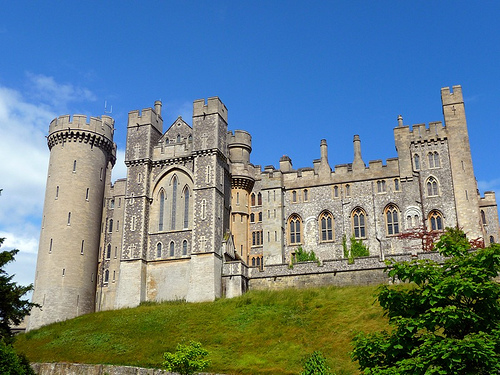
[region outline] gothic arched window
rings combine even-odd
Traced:
[[[169,254],[171,257],[174,256],[175,252],[175,245],[173,241],[171,241],[169,247],[170,245],[170,252]]]
[[[159,200],[159,222],[158,229],[159,231],[163,231],[164,223],[164,211],[165,195],[163,189],[160,193]]]
[[[399,211],[397,207],[395,205],[391,204],[386,207],[385,212],[386,227],[387,231],[387,235],[392,235],[399,234],[400,230],[399,229]]]
[[[107,247],[106,255],[106,259],[110,259],[111,257],[111,244],[108,244]]]
[[[253,192],[251,195],[251,206],[255,206],[256,201],[255,196],[255,195]]]
[[[182,255],[187,255],[187,247],[188,245],[187,240],[185,240],[183,241],[182,250]]]
[[[428,154],[429,168],[436,168],[440,167],[440,163],[439,154],[436,150],[435,152],[429,152]]]
[[[337,198],[339,197],[339,190],[338,186],[334,186],[334,197]]]
[[[176,229],[176,214],[177,194],[177,178],[175,175],[172,180],[172,206],[171,215],[171,228],[172,230]]]
[[[439,231],[444,229],[443,217],[441,213],[436,210],[434,210],[429,213],[428,219],[430,228],[433,231]]]
[[[160,241],[157,245],[156,252],[156,256],[157,258],[161,258],[162,256],[162,244]]]
[[[330,212],[326,211],[321,214],[319,218],[320,236],[320,241],[322,242],[329,241],[333,241],[333,216]]]
[[[252,213],[250,215],[250,222],[253,223],[255,222],[255,215],[256,214]]]
[[[257,203],[259,206],[262,205],[262,194],[259,192],[257,196]]]
[[[418,154],[415,154],[413,158],[414,164],[414,169],[416,170],[420,170],[420,158]]]
[[[366,238],[365,221],[366,215],[363,209],[359,208],[356,208],[352,213],[352,224],[354,236],[356,238]]]
[[[186,186],[184,189],[183,196],[184,194],[184,226],[183,224],[184,229],[187,229],[189,226],[189,203],[190,195],[189,188]]]
[[[294,215],[291,215],[288,221],[289,225],[289,234],[290,244],[297,244],[301,243],[301,225],[302,221],[300,217],[296,214],[292,214]]]
[[[426,183],[428,196],[437,196],[438,194],[438,185],[437,181],[433,176],[429,177]]]

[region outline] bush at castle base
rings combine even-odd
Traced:
[[[448,229],[435,246],[443,256],[449,257],[442,265],[430,260],[418,260],[398,263],[388,262],[390,276],[394,281],[399,280],[402,284],[391,286],[384,285],[380,289],[378,300],[388,316],[392,331],[358,335],[354,340],[354,350],[351,357],[358,362],[363,374],[491,374],[500,372],[500,284],[493,280],[500,272],[500,245],[494,244],[488,248],[469,253],[470,246],[464,234],[458,229]]]
[[[31,368],[28,360],[24,356],[16,354],[16,353],[13,347],[4,343],[3,340],[0,340],[0,374],[5,375],[35,375],[34,371]]]

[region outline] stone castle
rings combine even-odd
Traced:
[[[160,101],[155,102],[154,107],[128,113],[126,154],[127,178],[111,183],[111,170],[115,162],[116,146],[113,142],[114,120],[110,117],[61,116],[50,123],[48,138],[50,158],[33,300],[43,307],[32,309],[28,329],[95,311],[136,306],[143,301],[177,300],[204,301],[239,295],[252,286],[252,282],[267,275],[270,284],[288,272],[287,267],[299,246],[314,251],[333,278],[344,260],[343,238],[354,236],[368,245],[370,253],[378,261],[387,255],[416,254],[422,251],[421,240],[401,237],[401,233],[420,228],[439,232],[447,226],[460,226],[472,238],[483,238],[487,244],[499,240],[499,224],[495,194],[491,191],[479,196],[473,169],[461,86],[440,89],[444,122],[406,126],[400,115],[394,132],[398,158],[372,161],[367,166],[362,158],[359,136],[354,136],[354,158],[352,163],[330,166],[326,140],[320,140],[320,155],[311,168],[293,169],[290,157],[282,156],[278,167],[266,166],[263,170],[250,162],[251,135],[243,130],[228,131],[228,110],[218,97],[194,101],[192,127],[180,117],[164,132]],[[268,272],[280,269],[283,274]]]

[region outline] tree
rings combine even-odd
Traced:
[[[5,265],[13,261],[19,250],[0,251],[0,339],[8,343],[12,342],[12,336],[11,326],[20,324],[24,317],[29,314],[32,307],[37,306],[37,304],[32,303],[22,297],[28,292],[32,290],[32,285],[26,286],[21,286],[12,280],[14,275],[9,276],[4,269]],[[3,242],[5,238],[0,238],[0,247]]]
[[[387,262],[390,278],[402,284],[391,286],[385,285],[380,287],[377,298],[389,320],[392,330],[369,334],[360,334],[355,337],[352,358],[357,361],[364,374],[491,374],[500,371],[500,284],[492,280],[500,273],[500,246],[495,244],[487,248],[471,252],[468,241],[461,230],[448,228],[434,247],[446,258],[443,264],[430,260],[415,260],[399,263],[392,261]]]
[[[15,350],[11,345],[7,345],[3,340],[0,340],[0,374],[7,375],[35,375],[35,372],[34,372],[25,356],[16,354]]]
[[[204,359],[209,353],[206,349],[202,348],[202,344],[198,342],[190,341],[188,345],[178,344],[175,353],[165,352],[163,365],[167,371],[177,372],[182,375],[189,375],[197,372],[202,371],[210,365],[210,360]]]
[[[331,375],[330,367],[328,365],[326,359],[320,351],[314,351],[306,360],[303,366],[304,370],[299,375]]]

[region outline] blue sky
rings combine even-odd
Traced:
[[[218,95],[229,109],[229,128],[249,130],[253,138],[252,163],[260,165],[277,165],[282,154],[290,156],[295,168],[312,166],[312,160],[318,158],[320,139],[328,139],[330,165],[349,163],[353,160],[352,141],[354,133],[361,136],[363,161],[396,157],[392,131],[400,113],[406,125],[442,120],[440,88],[460,84],[463,88],[475,172],[481,192],[493,190],[500,194],[500,167],[495,152],[500,136],[498,110],[500,99],[500,46],[500,3],[491,1],[301,1],[87,1],[83,2],[43,1],[10,2],[3,3],[0,21],[0,154],[3,161],[0,166],[0,236],[7,238],[2,250],[17,246],[21,251],[16,262],[9,269],[20,283],[33,282],[48,157],[45,138],[50,120],[58,115],[80,113],[95,116],[103,114],[105,101],[112,106],[116,129],[115,140],[123,157],[127,112],[152,106],[155,100],[162,99],[165,130],[179,114],[191,124],[192,101]],[[114,177],[124,177],[125,169],[119,162]]]

